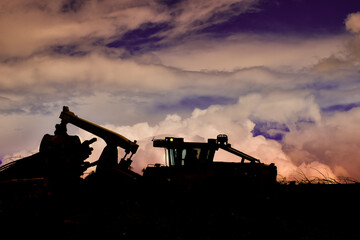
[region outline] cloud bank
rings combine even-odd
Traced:
[[[183,137],[187,140],[204,141],[221,133],[228,134],[230,142],[242,151],[259,158],[266,163],[274,162],[282,176],[289,177],[302,172],[309,176],[347,176],[356,178],[360,176],[360,138],[355,134],[359,131],[360,105],[359,62],[360,58],[359,21],[358,13],[349,14],[344,23],[348,33],[330,35],[286,35],[275,33],[241,32],[219,37],[209,33],[207,29],[232,21],[234,17],[260,11],[259,1],[79,1],[25,1],[18,0],[0,2],[0,112],[1,122],[4,127],[0,136],[1,147],[0,158],[4,164],[10,156],[35,152],[43,134],[53,132],[63,105],[67,105],[79,116],[112,129],[131,139],[139,140],[140,150],[134,157],[134,169],[139,172],[149,163],[163,161],[163,152],[152,148],[151,138],[169,136]],[[69,133],[80,135],[84,140],[93,136],[70,126]],[[104,144],[101,140],[96,145],[93,160],[99,155]]]
[[[25,57],[51,50],[63,50],[81,54],[102,49],[104,45],[110,44],[135,30],[141,33],[145,31],[147,41],[152,38],[168,43],[174,40],[189,36],[209,26],[223,22],[232,17],[247,11],[257,0],[249,0],[203,1],[178,1],[173,3],[165,1],[120,0],[122,1],[110,0],[101,1],[91,0],[59,0],[55,1],[29,0],[5,0],[0,3],[0,31],[3,35],[0,39],[1,58]],[[153,30],[145,28],[153,26]]]
[[[189,118],[183,118],[178,115],[169,115],[161,122],[152,126],[145,122],[129,126],[117,127],[109,124],[108,127],[124,134],[132,139],[140,139],[140,150],[134,158],[134,170],[139,171],[148,164],[157,162],[164,163],[164,151],[151,149],[152,144],[151,139],[155,137],[173,136],[184,137],[189,141],[205,141],[209,138],[216,138],[217,134],[224,133],[229,136],[229,141],[237,148],[260,159],[266,163],[276,163],[280,175],[287,177],[299,177],[299,171],[310,177],[316,177],[357,176],[360,169],[360,163],[356,160],[360,157],[359,150],[360,138],[353,132],[358,130],[359,109],[354,109],[345,113],[337,113],[331,116],[321,116],[321,111],[311,94],[304,97],[302,93],[295,96],[294,92],[285,94],[278,92],[264,96],[257,94],[251,94],[240,98],[236,104],[224,106],[215,105],[203,110],[195,109]],[[278,129],[268,129],[262,130],[270,132],[276,130],[286,135],[281,141],[272,140],[260,135],[254,137],[252,132],[257,123],[263,121],[268,121],[282,123],[289,127],[285,132]],[[229,159],[217,159],[228,161],[240,161],[232,156],[225,156]]]

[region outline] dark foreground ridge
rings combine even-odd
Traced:
[[[111,184],[88,179],[65,194],[59,196],[47,194],[46,187],[40,181],[25,185],[14,183],[6,188],[2,187],[2,198],[0,207],[1,229],[2,233],[15,238],[58,239],[134,239],[259,239],[265,238],[288,239],[359,239],[359,184],[319,185],[276,185],[270,189],[252,188],[244,189],[238,188],[209,191],[198,190],[194,192],[158,188],[158,186]]]
[[[277,169],[274,164],[264,164],[260,160],[234,148],[228,142],[228,137],[222,134],[205,142],[186,142],[183,138],[169,137],[153,140],[153,146],[166,149],[166,163],[150,165],[145,169],[143,175],[137,174],[131,170],[132,157],[138,149],[138,144],[117,133],[80,118],[65,106],[60,115],[61,123],[56,125],[55,135],[45,134],[41,142],[39,152],[31,156],[0,166],[0,233],[13,239],[143,239],[259,239],[267,238],[282,239],[360,239],[360,235],[356,228],[359,224],[359,192],[360,184],[310,184],[276,183]],[[93,150],[90,146],[97,138],[81,142],[78,136],[69,136],[66,127],[69,123],[81,128],[103,139],[107,144],[98,160],[92,163],[85,162]],[[214,155],[219,148],[242,159],[238,162],[213,162]],[[84,179],[80,177],[91,166],[96,166],[96,171],[89,175]],[[125,156],[118,161],[118,148],[125,149]],[[321,183],[336,183],[328,180]]]

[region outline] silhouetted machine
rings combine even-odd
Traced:
[[[10,163],[0,167],[0,182],[13,181],[31,181],[35,179],[48,179],[53,186],[68,185],[80,179],[80,176],[91,166],[97,165],[96,172],[103,176],[115,174],[123,178],[136,178],[140,175],[130,170],[131,158],[136,152],[138,148],[136,141],[133,142],[121,135],[117,133],[80,118],[70,111],[68,107],[64,106],[60,116],[62,120],[61,123],[56,125],[56,129],[53,135],[45,134],[41,142],[39,152],[33,155]],[[91,163],[85,161],[90,155],[93,149],[89,146],[97,139],[86,140],[82,144],[78,136],[71,136],[67,134],[67,124],[70,123],[95,135],[103,139],[107,145],[104,149],[98,161]],[[125,155],[118,164],[118,154],[117,147],[122,147],[125,151]],[[126,158],[129,153],[130,157]]]
[[[121,135],[117,133],[107,129],[85,120],[78,117],[72,112],[70,112],[68,107],[64,107],[62,112],[60,116],[64,123],[70,123],[97,136],[101,138],[105,141],[107,145],[104,150],[102,155],[99,160],[92,165],[96,164],[100,169],[103,167],[115,167],[118,165],[120,169],[124,170],[128,170],[132,162],[131,158],[136,152],[139,146],[136,143],[136,141],[133,142]],[[117,147],[122,147],[125,151],[125,156],[121,160],[119,164],[117,164]],[[126,159],[126,158],[129,153],[131,153],[130,157]],[[95,141],[94,140],[89,141]]]
[[[61,123],[56,125],[54,135],[45,134],[41,142],[39,153],[10,163],[0,167],[0,182],[23,179],[46,179],[55,187],[69,186],[80,179],[85,170],[92,166],[97,165],[96,172],[97,179],[106,179],[112,181],[119,179],[138,180],[141,176],[130,169],[131,157],[136,153],[139,146],[134,142],[117,133],[78,117],[65,106],[60,115]],[[179,186],[187,186],[206,183],[212,185],[223,185],[231,183],[238,185],[267,185],[276,183],[277,167],[273,164],[269,165],[262,163],[257,159],[231,147],[227,135],[218,135],[216,139],[208,139],[208,142],[184,142],[183,138],[166,137],[165,139],[157,139],[153,141],[153,146],[167,149],[167,165],[156,164],[145,169],[143,176],[144,182],[170,182]],[[93,134],[103,139],[107,144],[98,160],[93,163],[85,162],[93,150],[90,146],[97,139],[86,140],[82,144],[78,136],[71,136],[67,134],[67,123],[72,124]],[[222,162],[214,161],[215,151],[222,149],[241,158],[240,162]],[[118,163],[118,147],[125,149],[125,155]]]
[[[176,185],[190,186],[196,184],[201,185],[206,184],[222,186],[231,185],[236,185],[261,186],[270,185],[276,183],[277,169],[273,163],[269,165],[260,162],[260,160],[253,157],[231,147],[231,144],[229,144],[227,135],[222,134],[217,136],[217,139],[208,139],[208,142],[184,142],[183,138],[166,137],[165,139],[158,139],[153,141],[153,147],[165,148],[167,152],[166,161],[166,165],[157,164],[148,166],[144,172],[144,177],[157,182],[172,182]],[[214,161],[214,157],[215,153],[218,149],[222,149],[241,158],[240,162],[222,162]]]

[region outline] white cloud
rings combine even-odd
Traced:
[[[356,13],[349,14],[346,20],[345,21],[346,29],[351,32],[355,33],[359,33],[360,31],[360,12],[356,12]]]
[[[134,157],[134,170],[140,172],[147,164],[159,162],[164,164],[164,151],[152,148],[152,144],[151,140],[155,137],[161,138],[165,136],[183,137],[188,141],[206,141],[207,138],[215,138],[220,133],[228,134],[230,143],[236,148],[260,159],[267,164],[274,162],[278,167],[279,175],[287,177],[291,177],[298,176],[300,172],[308,173],[314,176],[322,177],[321,173],[332,177],[336,176],[331,172],[339,167],[346,169],[346,164],[342,165],[339,161],[335,167],[332,163],[326,159],[318,159],[312,156],[313,153],[309,153],[307,157],[301,160],[295,156],[288,155],[289,151],[284,151],[283,147],[292,144],[296,141],[297,134],[295,123],[300,120],[311,118],[317,123],[322,121],[319,117],[319,112],[311,110],[313,105],[316,110],[318,108],[313,100],[308,100],[300,94],[294,92],[290,93],[294,101],[277,101],[283,93],[274,93],[264,97],[257,95],[251,95],[240,98],[237,104],[225,106],[215,105],[203,110],[195,109],[190,117],[184,118],[177,115],[168,115],[166,118],[155,125],[150,125],[145,122],[133,125],[123,126],[107,125],[108,128],[120,133],[132,140],[138,140],[140,147],[138,152]],[[263,117],[268,120],[267,116],[262,115],[261,109],[271,107],[268,111],[274,111],[272,121],[284,122],[294,126],[291,130],[292,131],[284,143],[280,143],[273,140],[268,140],[261,136],[253,137],[251,131],[255,125],[250,119],[254,116]],[[238,161],[239,159],[232,157],[227,159],[221,159],[227,161]],[[356,153],[355,148],[352,152],[352,154]],[[274,105],[268,104],[274,101]],[[322,136],[323,139],[329,136]],[[294,107],[299,110],[294,111]],[[349,175],[354,177],[354,173]],[[276,111],[279,106],[281,109]],[[324,149],[317,149],[321,151]]]
[[[157,1],[130,1],[126,0],[118,1],[114,0],[98,1],[79,1],[74,3],[64,0],[49,1],[35,0],[19,0],[11,1],[5,0],[0,3],[0,59],[6,59],[16,57],[26,57],[43,52],[54,46],[74,45],[83,50],[94,51],[98,46],[97,42],[101,41],[105,44],[118,39],[126,32],[137,28],[146,23],[165,23],[172,27],[162,35],[164,41],[175,38],[180,35],[206,27],[206,24],[215,24],[232,16],[240,14],[248,9],[254,1],[247,0],[243,1],[236,0],[218,1],[184,1],[172,8],[168,8]],[[219,13],[225,13],[222,18],[217,19],[211,17]],[[236,11],[231,11],[235,4],[239,5]]]
[[[168,20],[167,12],[161,13],[150,4],[146,4],[141,1],[84,1],[76,10],[65,11],[64,7],[67,1],[44,1],[36,0],[30,1],[19,0],[17,1],[5,1],[0,4],[0,33],[1,31],[0,45],[1,49],[0,56],[4,58],[19,57],[25,57],[46,49],[52,46],[72,44],[90,45],[95,48],[92,44],[100,39],[104,39],[114,37],[118,37],[127,31],[137,28],[142,24],[148,22],[160,22]]]
[[[267,163],[275,162],[281,175],[286,176],[297,175],[298,170],[313,175],[322,169],[330,176],[345,175],[355,177],[360,173],[356,170],[357,162],[352,156],[356,156],[359,139],[347,137],[356,127],[357,112],[336,115],[332,118],[324,118],[319,107],[339,103],[350,103],[360,97],[357,91],[356,73],[352,69],[329,75],[323,73],[302,71],[287,73],[263,67],[242,69],[231,72],[197,71],[186,71],[157,64],[142,63],[132,59],[120,59],[98,54],[92,54],[81,57],[37,57],[9,64],[2,63],[0,67],[1,74],[1,110],[3,114],[10,114],[3,120],[8,129],[2,133],[1,142],[7,141],[5,154],[35,149],[44,133],[53,133],[54,125],[59,122],[58,116],[62,105],[69,105],[71,109],[81,117],[110,128],[133,140],[139,140],[140,148],[134,159],[134,169],[139,172],[148,164],[163,160],[163,152],[152,148],[151,137],[170,135],[184,137],[188,140],[213,138],[220,133],[227,133],[232,144],[241,150],[257,157]],[[166,111],[162,112],[156,108],[159,104],[174,103],[184,98],[197,95],[220,96],[235,98],[240,97],[238,103],[231,105],[214,105],[202,110],[196,109],[187,115],[181,113],[169,115],[165,118]],[[251,133],[255,120],[285,123],[290,129],[284,143],[268,140],[261,136],[253,137]],[[335,87],[325,88],[320,91],[311,84],[338,84],[341,77],[342,88]],[[104,143],[99,141],[93,158],[99,156]],[[299,120],[313,123],[299,130]],[[340,124],[354,118],[348,128],[342,128]],[[24,126],[21,133],[16,133],[15,126]],[[87,139],[83,132],[79,132],[83,139]],[[43,116],[45,110],[50,115]],[[319,141],[319,136],[327,141]],[[248,94],[249,90],[255,93]]]
[[[243,13],[252,8],[252,6],[258,2],[258,0],[226,0],[222,1],[210,0],[200,0],[196,1],[186,0],[177,5],[177,7],[171,11],[171,15],[175,17],[171,20],[176,28],[171,29],[167,34],[170,38],[174,38],[180,36],[185,33],[188,33],[188,35],[192,35],[193,32],[198,31],[212,25],[221,23],[226,21],[232,17]]]
[[[58,91],[60,85],[65,91],[68,87],[73,90],[80,91],[106,90],[112,92],[117,90],[112,87],[119,86],[127,90],[136,88],[141,89],[166,90],[170,88],[178,87],[177,77],[174,72],[166,68],[160,66],[139,64],[133,61],[109,58],[101,55],[94,54],[86,57],[39,57],[12,64],[0,64],[0,72],[2,73],[0,85],[2,91],[6,90],[11,91],[15,89],[28,91],[32,93],[61,95],[63,93]]]
[[[171,8],[154,1],[78,1],[84,3],[69,9],[64,5],[66,1],[15,0],[0,2],[0,112],[3,129],[0,138],[2,145],[1,157],[16,152],[30,152],[37,148],[43,134],[54,132],[54,125],[59,122],[58,115],[63,105],[67,105],[81,117],[115,130],[133,140],[139,140],[140,148],[134,159],[134,168],[139,171],[149,163],[157,162],[163,158],[163,152],[152,149],[152,137],[170,135],[185,137],[187,141],[214,138],[219,133],[226,133],[234,146],[268,163],[275,162],[282,176],[289,176],[299,169],[313,176],[322,169],[330,176],[339,175],[359,176],[358,152],[360,139],[355,135],[360,112],[356,109],[331,115],[321,112],[321,108],[339,104],[348,104],[360,102],[359,69],[360,50],[357,23],[358,13],[350,15],[345,23],[354,36],[341,36],[312,38],[245,34],[233,36],[220,41],[206,39],[206,36],[193,36],[195,32],[211,24],[219,23],[250,8],[255,1],[242,1],[233,9],[235,1],[186,1],[174,4]],[[171,43],[168,48],[125,58],[121,57],[127,50],[105,48],[105,44],[120,39],[123,34],[149,22],[169,24],[170,28],[155,34],[159,37],[165,37],[161,43]],[[290,129],[282,143],[266,139],[261,136],[253,137],[251,131],[255,125],[255,121],[272,121],[286,124]],[[197,96],[206,96],[210,104],[214,104],[217,98],[240,99],[236,104],[206,106],[193,110],[197,105]],[[73,56],[53,52],[55,46],[73,47],[84,54]],[[85,141],[89,135],[71,127],[71,134],[80,134]],[[104,143],[99,141],[94,155],[99,154]],[[183,103],[184,98],[192,101]]]
[[[169,48],[155,52],[165,66],[170,66],[192,71],[233,71],[239,69],[262,66],[284,70],[300,70],[316,63],[321,59],[326,57],[341,50],[345,37],[343,36],[337,36],[330,38],[297,38],[289,36],[283,37],[272,35],[239,34],[228,38],[219,40],[199,39],[191,39],[182,44]]]
[[[10,156],[14,155],[16,156],[20,155],[25,156],[32,152],[36,152],[42,138],[45,133],[50,133],[51,135],[54,131],[54,127],[57,122],[57,116],[47,116],[34,114],[30,115],[20,114],[12,114],[8,115],[1,115],[1,123],[3,127],[0,135],[1,149],[0,157],[4,157],[6,155]]]
[[[225,106],[215,105],[203,110],[195,109],[190,116],[184,118],[175,114],[168,116],[156,124],[149,124],[145,121],[137,124],[120,126],[111,124],[104,124],[104,126],[121,134],[132,140],[137,140],[140,147],[137,154],[133,157],[133,167],[135,171],[139,172],[149,164],[156,163],[164,163],[164,151],[152,147],[152,137],[162,138],[166,136],[184,137],[186,141],[204,141],[208,138],[214,138],[220,133],[228,134],[230,143],[240,150],[256,157],[269,164],[273,162],[277,165],[279,175],[288,179],[303,179],[302,173],[309,178],[316,177],[322,178],[326,177],[331,178],[338,176],[347,176],[356,177],[360,174],[359,149],[360,140],[356,134],[360,115],[359,109],[354,109],[350,111],[319,118],[318,107],[313,98],[305,98],[301,92],[295,92],[288,93],[274,93],[263,96],[257,94],[241,97],[236,104]],[[251,132],[255,125],[251,119],[255,117],[270,121],[286,122],[290,129],[283,142],[279,142],[267,139],[262,136],[253,137]],[[37,135],[39,143],[43,133],[52,133],[53,125],[60,120],[55,117],[42,118],[42,123],[37,122],[39,127],[33,129],[23,128],[20,133],[22,141],[18,141],[19,136],[14,136],[9,128],[9,134],[2,135],[6,140],[8,145],[14,153],[17,146],[14,141],[23,146],[29,146],[25,139],[33,139],[32,134]],[[22,124],[27,127],[26,121],[36,121],[40,116],[27,117],[20,124],[18,116],[9,116],[6,125],[16,127]],[[99,139],[93,146],[95,150],[90,160],[94,161],[98,158],[105,143]],[[91,134],[73,127],[69,127],[69,134],[78,134],[83,140],[93,138]],[[217,159],[228,161],[238,161],[239,159],[220,154]],[[274,111],[271,120],[267,114],[263,114],[264,109],[270,112]],[[93,113],[88,113],[87,120],[94,121]],[[303,119],[311,119],[313,122],[302,122]],[[120,149],[118,157],[122,157],[124,153]],[[11,125],[10,123],[14,118],[18,120]],[[285,97],[286,101],[278,101]],[[81,114],[76,112],[81,117],[85,117]],[[101,118],[107,118],[103,114]],[[36,144],[32,140],[30,144]],[[35,149],[34,145],[29,149]]]
[[[337,74],[343,74],[350,71],[356,71],[360,65],[360,34],[359,36],[360,28],[360,12],[349,14],[345,22],[346,29],[352,34],[343,40],[345,40],[341,46],[342,47],[341,51],[335,52],[329,56],[322,59],[316,64],[314,66],[314,70],[324,73]]]
[[[340,112],[333,115],[325,117],[320,121],[315,124],[308,124],[300,126],[296,129],[291,129],[291,133],[287,134],[285,139],[286,145],[285,151],[291,158],[294,163],[298,165],[305,163],[310,163],[315,161],[328,165],[336,175],[342,175],[354,177],[358,177],[360,174],[360,138],[356,132],[360,131],[358,123],[360,119],[360,110],[358,107],[347,112]]]

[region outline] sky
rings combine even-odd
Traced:
[[[133,159],[133,169],[139,173],[148,163],[163,162],[165,153],[152,147],[152,139],[168,136],[183,137],[188,141],[205,141],[222,133],[227,134],[232,146],[267,163],[275,163],[280,177],[291,178],[311,177],[330,178],[345,177],[360,178],[360,0],[240,0],[54,0],[1,0],[0,5],[0,119],[2,127],[0,134],[0,162],[4,164],[17,158],[37,152],[43,135],[54,132],[62,106],[67,106],[79,116],[118,132],[130,139],[138,141],[140,147]],[[94,151],[90,161],[96,161],[106,143],[100,140],[93,145]],[[83,141],[93,136],[78,128],[69,126],[69,134],[79,135]],[[236,161],[230,156],[220,153],[221,160]]]

